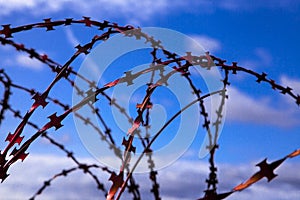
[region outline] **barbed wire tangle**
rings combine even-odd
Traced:
[[[156,159],[156,150],[154,145],[160,138],[169,134],[171,125],[176,127],[177,120],[185,114],[191,107],[196,105],[197,115],[204,130],[198,131],[206,137],[205,150],[209,154],[208,158],[209,172],[206,180],[198,180],[206,183],[206,188],[195,192],[205,194],[198,200],[216,200],[225,199],[233,193],[242,191],[266,177],[270,181],[276,177],[274,170],[287,161],[300,155],[300,149],[288,153],[284,157],[269,164],[266,159],[256,165],[261,169],[241,184],[235,183],[231,190],[224,192],[218,192],[218,167],[215,156],[221,147],[218,141],[225,118],[225,111],[226,103],[231,100],[228,92],[231,76],[243,73],[256,79],[257,84],[267,84],[274,90],[294,100],[296,104],[300,106],[300,95],[293,92],[291,87],[282,85],[276,82],[265,73],[260,73],[238,65],[237,61],[228,64],[222,59],[203,51],[201,55],[191,52],[179,53],[174,51],[158,37],[150,34],[140,28],[136,28],[130,25],[123,26],[106,21],[92,20],[89,16],[78,20],[71,18],[54,21],[48,17],[41,22],[14,27],[9,24],[3,25],[0,31],[0,41],[2,46],[8,46],[16,51],[24,54],[48,67],[53,78],[43,90],[27,87],[4,69],[0,69],[1,94],[0,126],[5,127],[9,115],[16,119],[15,129],[10,131],[3,142],[6,146],[0,151],[0,178],[4,185],[9,175],[9,170],[20,160],[26,162],[27,157],[35,153],[31,148],[34,143],[42,137],[64,154],[74,165],[61,170],[42,183],[40,187],[30,199],[37,199],[55,181],[61,177],[68,178],[74,171],[81,171],[93,180],[97,189],[101,192],[100,196],[108,200],[121,199],[125,190],[131,195],[134,200],[143,199],[141,184],[136,178],[134,173],[140,165],[146,165],[152,198],[158,200],[164,199],[159,188],[164,187],[159,180],[159,163]],[[127,70],[119,77],[109,76],[110,80],[105,79],[105,83],[92,79],[81,72],[75,64],[79,56],[87,57],[97,49],[96,44],[104,44],[114,40],[115,35],[120,35],[125,38],[140,42],[148,48],[147,52],[150,62],[142,68],[134,68]],[[76,45],[72,55],[62,64],[30,47],[15,41],[14,36],[37,29],[43,29],[49,32],[68,26],[82,25],[91,28],[96,28],[98,34],[89,39],[88,43]],[[64,142],[54,138],[54,132],[59,132],[72,114],[83,124],[86,137],[94,138],[90,132],[95,132],[97,139],[107,146],[108,151],[114,155],[113,162],[118,163],[119,169],[99,163],[86,163],[82,161],[70,150],[65,146]],[[174,78],[180,87],[187,86],[187,90],[182,92],[192,94],[191,98],[182,105],[166,111],[168,118],[160,127],[155,129],[155,106],[160,103],[156,95],[164,88],[171,90],[174,85]],[[142,88],[143,92],[139,96],[134,109],[126,108],[122,102],[122,98],[112,95],[112,90],[119,87],[130,87],[139,84],[142,79],[142,83],[137,90]],[[221,78],[217,79],[220,87],[212,91],[206,91],[199,82],[199,76],[194,71],[203,70],[206,74],[217,70]],[[112,126],[111,120],[106,115],[106,110],[99,105],[105,104],[111,110],[115,109],[122,119],[122,123],[129,127],[128,131],[121,136]],[[60,84],[65,84],[77,95],[78,101],[68,102],[63,98],[54,96]],[[15,93],[21,94],[25,98],[31,99],[31,105],[25,110],[14,103]],[[215,96],[218,100],[215,110],[211,110],[206,101]],[[81,111],[86,109],[92,113],[96,121]],[[99,66],[103,63],[90,63],[90,72],[95,65]],[[54,112],[45,114],[48,107],[55,108]],[[36,123],[34,116],[41,112],[40,120]],[[122,44],[116,43],[116,48],[122,49]],[[130,101],[132,94],[128,94],[126,101]],[[106,175],[107,179],[98,175],[100,172]],[[119,72],[118,66],[113,66],[114,70]],[[169,142],[173,140],[170,135]],[[189,130],[184,130],[186,135]],[[204,141],[196,141],[200,144]],[[32,133],[27,132],[32,129]]]

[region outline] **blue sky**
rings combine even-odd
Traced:
[[[163,27],[181,32],[193,38],[213,54],[230,62],[237,61],[241,66],[252,69],[260,73],[265,72],[278,83],[293,88],[296,93],[300,94],[300,73],[298,64],[300,37],[300,2],[296,0],[248,1],[227,0],[221,1],[175,1],[162,0],[155,3],[149,0],[140,3],[132,0],[90,1],[89,5],[82,1],[59,0],[54,2],[33,0],[27,1],[16,0],[12,1],[0,1],[0,24],[10,24],[16,26],[40,21],[50,17],[54,20],[68,18],[81,19],[84,15],[96,20],[107,20],[122,25],[129,24],[142,27]],[[274,91],[266,84],[257,84],[254,78],[241,73],[236,76],[230,76],[231,82],[226,119],[219,141],[220,149],[217,153],[216,160],[220,167],[221,191],[226,191],[247,179],[256,169],[255,164],[267,157],[274,161],[299,148],[300,135],[298,133],[300,122],[299,108],[291,98]],[[96,34],[97,30],[75,25],[71,27],[58,27],[56,31],[35,30],[14,35],[14,40],[47,55],[59,63],[64,63],[68,57],[74,53],[74,46],[85,43]],[[204,190],[204,181],[207,174],[205,160],[199,160],[198,153],[200,147],[196,140],[202,138],[198,137],[183,157],[171,166],[164,169],[160,174],[161,186],[164,199],[178,199],[180,193],[176,193],[176,188],[181,187],[180,182],[181,176],[199,176],[199,183],[195,185],[186,180],[185,185],[189,186],[180,198],[195,199],[202,195],[200,188]],[[0,66],[10,74],[14,82],[23,84],[28,87],[37,87],[38,91],[43,91],[54,76],[47,67],[33,60],[28,59],[25,54],[15,52],[12,48],[0,46]],[[279,176],[269,185],[265,181],[241,193],[235,194],[227,199],[250,199],[254,196],[259,200],[261,196],[265,198],[296,199],[300,194],[300,190],[297,186],[300,182],[300,174],[292,175],[292,171],[300,165],[299,157],[286,162],[278,172]],[[55,157],[58,161],[60,166],[55,166],[48,172],[41,172],[38,181],[32,181],[28,187],[12,198],[28,198],[41,184],[43,180],[50,177],[64,167],[73,165],[69,162],[61,159],[62,153],[42,139],[34,144],[29,150],[31,155],[23,163],[30,169],[41,155],[49,155],[49,161]],[[81,143],[74,127],[74,120],[70,117],[64,122],[65,126],[58,134],[52,131],[51,135],[64,143],[69,149],[73,149],[78,156],[90,162],[95,162],[92,157]],[[20,164],[11,168],[11,176],[0,188],[1,195],[11,191],[14,180],[22,182],[22,178],[26,179]],[[55,96],[65,102],[71,103],[72,88],[62,84],[52,91],[51,96]],[[30,98],[22,93],[14,92],[15,98],[11,103],[24,113],[31,104]],[[1,126],[1,134],[0,139],[4,142],[7,132],[13,131],[17,122],[9,115],[6,120],[6,124]],[[39,109],[33,120],[43,124],[45,117],[51,113],[55,107],[51,107],[44,110]],[[48,199],[55,199],[60,198],[52,190],[45,194]],[[71,195],[76,184],[70,183],[66,188],[67,194]],[[74,66],[78,67],[85,57],[79,57]],[[63,181],[52,187],[57,188],[62,187]],[[89,197],[91,200],[98,191],[94,191]],[[195,170],[190,166],[199,166],[199,171]],[[168,185],[168,181],[174,181],[174,186]],[[86,189],[90,186],[91,182],[86,181]],[[236,168],[236,175],[232,171],[232,167]],[[19,98],[24,98],[24,102],[20,103]],[[0,143],[1,150],[6,146]],[[284,193],[285,188],[290,194]],[[274,196],[274,190],[279,192]]]

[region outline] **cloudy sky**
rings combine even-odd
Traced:
[[[41,21],[46,18],[54,20],[69,18],[80,19],[85,15],[99,21],[106,20],[122,25],[131,24],[137,27],[163,27],[183,33],[192,38],[213,54],[230,62],[236,61],[242,66],[260,72],[266,72],[276,83],[293,88],[294,92],[300,94],[300,73],[298,64],[300,37],[300,2],[296,0],[239,1],[235,0],[211,1],[201,0],[197,1],[163,0],[156,2],[145,0],[141,3],[131,0],[115,0],[81,1],[59,0],[55,1],[33,0],[0,0],[0,24],[11,24],[12,27]],[[298,133],[300,122],[299,108],[293,99],[274,90],[267,84],[257,84],[254,78],[241,73],[236,76],[230,76],[231,82],[228,92],[229,97],[225,122],[219,141],[220,147],[216,155],[219,171],[219,192],[226,192],[247,179],[259,169],[254,165],[268,157],[271,162],[279,159],[299,148],[300,137]],[[10,169],[10,177],[0,185],[1,199],[28,199],[42,186],[43,182],[62,170],[74,167],[74,163],[64,156],[63,152],[49,144],[45,139],[39,139],[29,150],[30,154],[24,163],[18,163]],[[207,158],[201,159],[198,156],[200,145],[195,140],[181,159],[159,171],[158,178],[163,199],[196,199],[202,196],[208,174]],[[54,60],[63,64],[75,51],[74,46],[88,42],[98,31],[78,25],[70,27],[58,27],[56,31],[36,30],[15,34],[13,39],[18,43],[24,43],[26,47],[35,49],[41,53],[45,53]],[[246,199],[297,199],[300,195],[300,174],[294,171],[300,167],[300,159],[296,157],[285,162],[276,172],[279,176],[269,183],[264,179],[257,184],[242,192],[234,194],[227,199]],[[39,91],[43,91],[54,77],[46,66],[7,46],[0,46],[0,68],[4,68],[15,83],[20,83],[29,88],[35,87]],[[57,178],[39,199],[96,199],[100,196],[104,198],[103,194],[97,190],[92,179],[78,171],[65,178]],[[64,144],[75,153],[81,161],[89,163],[98,163],[82,144],[74,126],[74,120],[70,117],[64,121],[64,127],[57,132],[50,130],[50,135]],[[14,119],[12,114],[8,114],[5,123],[1,125],[0,149],[6,148],[4,141],[7,133],[14,131],[19,121]],[[24,114],[32,102],[29,95],[15,91],[11,103]],[[62,84],[53,89],[50,95],[71,104],[72,89]],[[150,198],[148,174],[136,176],[146,200]],[[48,110],[39,109],[32,120],[42,124],[47,121],[46,117],[56,108],[51,106]],[[73,67],[77,70],[84,58],[79,56]],[[108,187],[107,175],[100,174],[101,181]],[[33,132],[29,127],[26,131]],[[62,109],[56,111],[62,113]],[[196,140],[202,138],[197,136]]]

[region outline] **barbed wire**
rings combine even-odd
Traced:
[[[203,119],[203,127],[208,136],[209,142],[207,148],[210,152],[209,163],[209,176],[206,181],[207,185],[203,199],[210,200],[224,199],[235,192],[244,190],[264,177],[270,181],[275,177],[274,170],[289,158],[294,158],[300,154],[300,150],[296,150],[283,158],[269,164],[265,160],[259,163],[260,170],[243,183],[234,187],[231,191],[224,193],[218,193],[217,188],[218,181],[217,176],[217,169],[215,161],[215,153],[219,146],[217,142],[223,117],[222,113],[228,97],[226,91],[229,84],[229,73],[234,74],[242,72],[255,77],[257,83],[267,83],[275,90],[294,99],[297,105],[300,105],[300,94],[295,94],[289,86],[283,86],[277,83],[265,73],[259,73],[241,66],[234,62],[229,66],[226,61],[208,53],[204,55],[197,56],[188,51],[185,56],[180,56],[165,49],[161,41],[143,32],[141,28],[135,28],[131,25],[123,26],[105,21],[101,22],[85,17],[79,20],[70,19],[52,21],[50,17],[42,22],[13,27],[9,24],[3,25],[0,31],[0,44],[12,46],[17,51],[26,53],[29,57],[47,65],[56,75],[43,92],[38,92],[34,89],[29,89],[22,85],[15,84],[12,79],[4,70],[0,70],[0,80],[4,89],[1,105],[0,116],[0,126],[4,123],[6,112],[11,111],[15,118],[22,119],[13,133],[9,133],[5,141],[9,142],[4,150],[0,152],[0,178],[3,182],[8,176],[7,171],[18,160],[24,161],[28,155],[27,151],[31,144],[39,138],[43,137],[66,154],[77,166],[66,169],[44,182],[43,186],[33,195],[32,200],[42,193],[57,177],[65,177],[70,173],[77,170],[81,170],[91,176],[97,184],[97,188],[103,191],[108,199],[119,199],[126,187],[136,200],[141,198],[138,184],[133,177],[133,172],[144,155],[148,155],[149,178],[152,183],[151,191],[155,199],[160,200],[159,182],[155,168],[155,160],[153,160],[151,146],[167,126],[189,106],[198,102],[200,113]],[[78,56],[89,54],[95,44],[109,39],[111,35],[121,33],[126,37],[132,37],[138,40],[144,39],[152,49],[151,53],[152,61],[149,67],[134,73],[130,71],[125,72],[124,76],[107,83],[102,87],[97,87],[96,83],[77,72],[71,66]],[[53,127],[56,131],[63,126],[62,121],[72,113],[85,123],[84,124],[93,128],[99,135],[101,140],[105,141],[116,156],[123,163],[118,173],[95,164],[85,164],[78,161],[71,151],[67,150],[65,146],[49,136],[48,131]],[[95,36],[86,44],[76,46],[76,52],[62,65],[49,58],[47,54],[39,54],[35,49],[26,47],[22,44],[15,43],[12,39],[15,34],[41,28],[47,31],[54,31],[57,26],[69,26],[79,24],[89,27],[95,27],[104,33]],[[168,79],[178,72],[187,81],[196,99],[175,114],[154,136],[150,141],[149,137],[151,109],[153,104],[151,98],[157,87],[168,84]],[[146,93],[141,103],[137,105],[137,116],[134,118],[129,115],[124,108],[117,103],[117,99],[110,97],[105,91],[123,83],[130,85],[139,77],[149,73],[151,74],[147,87]],[[122,144],[124,148],[123,155],[115,140],[111,129],[98,108],[94,108],[94,104],[100,94],[108,101],[110,106],[115,106],[132,126],[128,131],[127,137],[123,137]],[[218,66],[223,72],[223,89],[204,95],[191,78],[189,68],[198,66],[207,70]],[[83,99],[79,102],[72,106],[49,96],[55,85],[64,78]],[[56,112],[47,117],[51,120],[40,127],[29,120],[38,107],[45,108],[50,102],[63,108],[64,112],[59,116]],[[24,116],[9,103],[12,97],[12,89],[17,89],[32,95],[33,103]],[[211,123],[203,100],[212,95],[221,95],[221,100],[216,115],[215,121]],[[99,168],[103,171],[111,174],[110,179],[112,184],[108,192],[104,187],[103,181],[90,171],[90,168]],[[96,115],[104,129],[103,130],[89,119],[76,112],[84,106],[88,106]],[[130,159],[137,149],[132,144],[137,134],[143,148],[142,153],[135,163],[131,163]],[[81,79],[90,86],[90,90],[82,91],[75,83],[70,76],[71,74]],[[24,129],[27,124],[38,130],[31,137],[24,142],[22,134]],[[141,125],[145,127],[145,138],[140,133]],[[171,72],[165,72],[165,67],[173,64]],[[159,75],[159,80],[155,82],[155,74]],[[164,58],[157,55],[160,50]],[[214,133],[211,129],[211,124],[214,128]],[[130,163],[134,166],[129,168]],[[18,150],[15,146],[19,146]]]

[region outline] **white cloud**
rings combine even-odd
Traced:
[[[286,75],[282,75],[280,78],[280,80],[279,84],[283,86],[284,87],[288,87],[292,88],[292,92],[296,95],[300,95],[300,81],[299,79],[295,79],[287,76]],[[295,99],[291,98],[286,98],[286,95],[282,97],[283,101],[290,105],[292,107],[296,105],[295,103]],[[295,113],[299,110],[295,109],[294,109],[290,111],[294,111]]]
[[[256,98],[249,95],[243,93],[234,87],[230,87],[228,90],[228,94],[229,98],[227,102],[227,111],[226,120],[259,124],[266,124],[285,127],[290,126],[298,125],[300,122],[299,118],[295,114],[294,109],[290,109],[291,106],[297,106],[293,105],[285,104],[286,108],[278,107],[270,107],[270,98]]]
[[[299,8],[300,2],[297,0],[268,0],[262,1],[256,0],[252,1],[242,0],[223,0],[219,2],[218,7],[220,7],[222,9],[233,11],[241,10],[245,11],[250,10],[261,9],[259,8],[266,9],[287,9],[291,10],[297,7],[298,6]]]
[[[19,53],[16,57],[16,60],[17,64],[23,67],[30,68],[28,69],[38,70],[42,69],[42,65],[44,65],[39,61],[38,60],[29,58],[28,55],[20,54]]]
[[[7,53],[11,55],[9,59],[7,56],[3,56],[2,61],[2,63],[6,66],[17,67],[21,67],[37,71],[42,69],[43,67],[43,63],[38,60],[34,58],[31,59],[27,54],[15,53],[10,49],[6,49],[7,52],[4,53],[8,54]]]
[[[210,14],[216,12],[218,9],[234,11],[239,10],[250,10],[262,8],[271,9],[293,9],[300,5],[299,0],[274,0],[260,1],[256,0],[255,2],[243,0],[239,1],[235,0],[223,0],[215,3],[205,0],[194,1],[190,0],[183,1],[179,0],[172,0],[174,1],[166,0],[155,1],[149,0],[140,1],[128,0],[90,0],[89,2],[83,1],[59,0],[55,1],[39,0],[29,0],[25,1],[21,0],[8,0],[10,1],[0,0],[0,7],[1,11],[0,16],[12,14],[14,12],[26,12],[37,16],[53,14],[62,11],[66,12],[70,11],[77,14],[91,16],[97,18],[120,18],[125,19],[131,23],[140,23],[140,21],[148,21],[157,15],[167,15],[174,12],[195,13],[199,13]]]
[[[159,179],[161,182],[161,188],[163,199],[186,199],[195,199],[203,196],[202,190],[205,190],[205,180],[208,175],[208,164],[201,161],[179,161],[169,168],[159,172]],[[238,199],[242,200],[259,199],[271,200],[276,199],[292,199],[297,200],[300,193],[298,185],[300,182],[300,174],[295,175],[295,169],[300,166],[299,163],[293,165],[286,162],[274,172],[280,175],[268,184],[265,178],[244,191],[235,193],[227,198],[229,200]],[[218,164],[218,178],[220,182],[219,187],[219,192],[227,192],[237,185],[249,178],[254,173],[260,169],[251,165],[253,164],[241,164],[237,165],[229,164]]]
[[[251,59],[246,60],[239,62],[241,66],[244,66],[248,68],[252,68],[267,67],[271,66],[273,58],[271,54],[267,49],[261,48],[255,48],[253,54],[254,52],[254,57]]]
[[[65,31],[67,38],[68,41],[72,47],[75,47],[80,44],[79,40],[78,40],[71,29],[67,28],[66,27]]]
[[[255,51],[255,53],[258,57],[263,65],[267,65],[267,66],[271,64],[272,62],[272,58],[273,60],[272,56],[266,49],[262,48],[256,48]]]
[[[164,14],[170,12],[174,8],[180,8],[180,6],[186,7],[191,5],[183,3],[180,1],[175,1],[171,3],[166,0],[156,1],[146,0],[142,2],[138,2],[133,0],[126,0],[128,1],[120,0],[92,0],[88,2],[82,1],[59,0],[55,1],[37,0],[24,1],[20,0],[8,1],[4,1],[0,0],[0,6],[2,11],[0,15],[6,15],[10,14],[15,11],[22,11],[26,10],[30,13],[41,16],[41,14],[45,15],[55,13],[63,10],[66,11],[71,11],[75,13],[83,15],[87,15],[98,18],[100,17],[111,18],[118,17],[122,16],[122,18],[132,21],[149,20],[156,15],[160,14]]]
[[[45,0],[30,0],[26,1],[18,0],[11,0],[7,1],[3,0],[0,0],[1,15],[6,15],[11,14],[11,13],[16,11],[31,10],[33,11],[33,13],[42,11],[40,10],[36,10],[39,6],[41,10],[46,10],[49,12],[55,12],[62,9],[62,7],[61,6],[65,3],[70,1],[66,0],[59,0],[55,2],[48,2]]]
[[[205,51],[213,52],[214,53],[221,49],[221,42],[216,39],[210,37],[205,35],[191,35],[190,37],[194,40],[196,41],[194,42],[190,42],[187,44],[187,48],[192,50],[190,52],[199,51],[199,45],[204,48]]]
[[[293,89],[292,91],[296,94],[300,94],[300,81],[299,79],[295,79],[288,77],[284,75],[282,76],[281,76],[280,80],[280,84],[286,87],[287,86]]]
[[[13,11],[17,11],[28,8],[31,8],[35,6],[36,2],[33,0],[24,1],[20,0],[9,0],[11,1],[0,0],[0,4],[1,12],[2,15],[10,14]]]
[[[76,46],[81,44],[81,43],[75,35],[73,31],[72,31],[68,26],[65,30],[67,40],[71,46],[72,48],[76,47]],[[79,56],[82,61],[83,63],[83,61],[85,58],[86,57],[82,54],[79,55]],[[99,74],[100,72],[98,70],[94,72],[96,73],[94,74]],[[91,66],[95,66],[95,64],[93,63],[91,63]],[[86,62],[92,62],[90,58],[89,61]],[[96,70],[94,67],[91,69]]]
[[[0,191],[2,197],[4,196],[8,199],[28,199],[43,185],[44,181],[50,178],[55,174],[65,169],[70,168],[74,166],[73,162],[64,157],[49,155],[30,155],[23,163],[19,162],[10,169],[11,175],[1,184]],[[158,171],[158,181],[160,185],[160,194],[163,200],[180,199],[194,199],[204,196],[202,191],[206,189],[205,180],[208,175],[208,163],[203,161],[189,160],[181,159],[165,169]],[[293,173],[300,167],[300,163],[294,162],[290,164],[288,160],[274,172],[280,175],[269,183],[264,179],[242,192],[238,192],[227,198],[229,200],[238,199],[242,200],[259,199],[271,200],[272,199],[284,199],[295,200],[299,198],[300,173]],[[96,189],[96,185],[90,177],[79,171],[72,173],[66,177],[61,177],[52,182],[50,186],[36,199],[95,199],[104,198],[104,193]],[[253,163],[239,164],[218,164],[219,192],[225,192],[229,191],[234,187],[249,178],[255,172],[260,168],[254,167]],[[153,199],[153,195],[149,192],[151,188],[151,183],[148,178],[149,174],[136,174],[135,176],[140,188],[142,199]],[[108,180],[108,175],[104,175],[97,170],[93,171],[100,176],[100,181],[105,183],[107,189],[112,183]],[[95,161],[91,159],[79,159],[90,164]],[[124,199],[131,199],[131,197],[124,193]]]
[[[18,162],[9,169],[10,176],[3,182],[0,188],[1,197],[7,197],[4,199],[29,199],[43,184],[47,180],[51,178],[56,174],[61,172],[64,169],[69,169],[76,166],[69,158],[50,155],[32,155],[34,154],[28,156],[24,162]],[[96,189],[96,184],[89,175],[84,175],[80,169],[75,172],[73,172],[66,177],[60,177],[51,183],[51,186],[44,191],[37,199],[87,199],[94,199],[95,196],[99,196],[104,197],[104,193]],[[80,159],[80,161],[87,163],[93,163],[94,159]],[[107,182],[109,175],[104,176],[102,175],[99,180]]]

